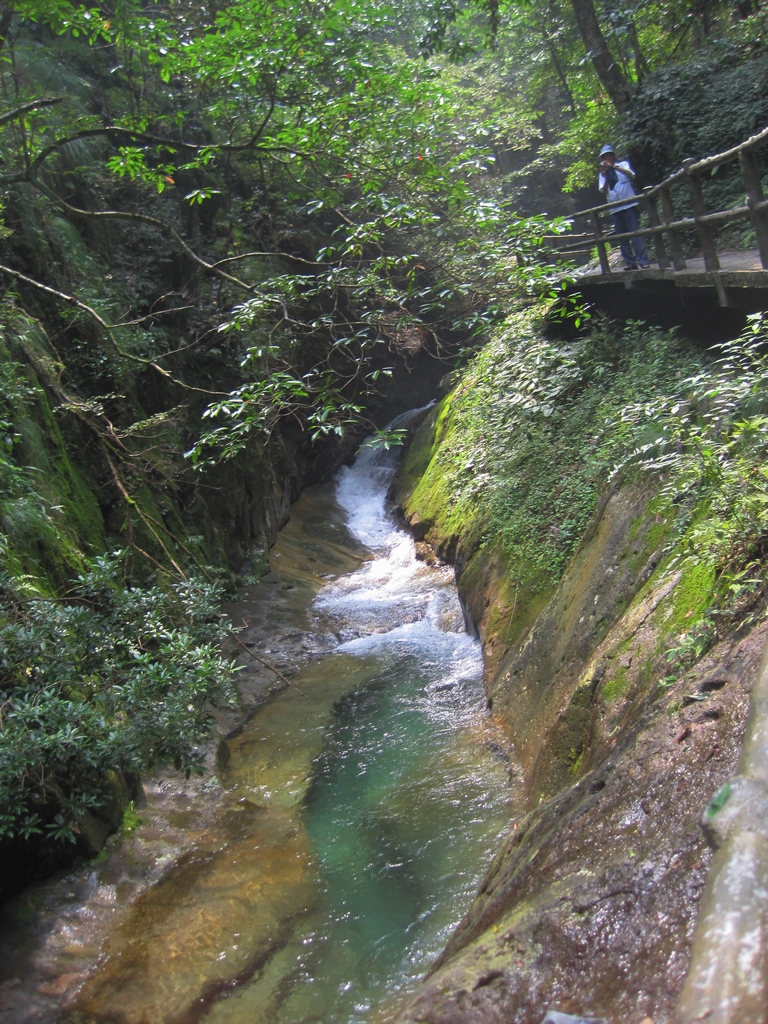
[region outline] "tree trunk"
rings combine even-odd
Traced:
[[[598,21],[593,0],[571,0],[572,5],[581,36],[598,77],[618,113],[624,113],[629,105],[632,93],[631,87],[611,53]]]
[[[0,51],[4,48],[6,41],[11,29],[14,12],[13,8],[5,8],[0,17]]]
[[[496,49],[498,40],[499,18],[499,0],[486,0],[486,5],[489,15],[490,45],[492,49]]]
[[[636,28],[634,21],[630,20],[628,23],[628,34],[633,51],[635,60],[636,85],[640,86],[645,76],[649,73],[650,69],[647,61],[641,49]]]
[[[552,63],[559,78],[564,92],[567,97],[572,113],[575,113],[575,101],[558,55],[556,47],[544,24],[540,25],[543,41],[549,52]]]

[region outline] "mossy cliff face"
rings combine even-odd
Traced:
[[[56,376],[50,372],[51,354],[42,335],[27,331],[23,340],[10,332],[0,343],[2,454],[3,499],[0,503],[0,584],[13,601],[41,599],[53,609],[71,599],[73,582],[87,572],[94,558],[119,549],[126,552],[124,563],[127,578],[167,586],[174,563],[195,571],[195,563],[235,574],[257,576],[300,488],[304,462],[296,447],[276,432],[268,445],[253,443],[240,456],[198,480],[173,472],[172,459],[178,461],[194,410],[176,410],[174,415],[149,417],[138,431],[123,435],[120,484],[110,473],[110,436],[95,436],[74,404],[57,392]],[[34,805],[42,826],[27,836],[20,832],[0,839],[0,901],[34,878],[46,876],[79,855],[94,855],[120,824],[126,807],[142,795],[137,774],[109,769],[99,783],[97,805],[78,814],[72,842],[61,842],[47,834],[59,809],[54,800]],[[4,640],[2,654],[4,686],[19,670]]]
[[[562,399],[561,411],[516,420],[508,433],[498,430],[499,406],[515,404],[516,396],[495,388],[510,360],[509,339],[487,351],[419,428],[395,485],[394,497],[417,535],[456,566],[460,595],[486,650],[486,690],[493,715],[509,737],[523,770],[529,813],[517,821],[488,873],[470,911],[401,1021],[539,1023],[548,1007],[635,1024],[648,1015],[658,1024],[670,1020],[687,967],[697,904],[711,854],[698,824],[703,808],[736,765],[752,684],[765,640],[765,627],[743,623],[686,672],[670,676],[670,649],[679,645],[713,599],[713,571],[704,563],[677,559],[691,523],[658,496],[659,477],[626,476],[611,483],[599,459],[617,456],[616,428],[599,435],[590,407],[605,421],[627,396],[618,376],[593,399],[585,378]],[[679,349],[662,371],[658,367],[638,387],[659,388],[694,356]],[[574,477],[581,492],[570,535],[563,528],[561,494],[574,494]],[[517,528],[526,522],[534,541],[526,546]],[[580,457],[560,462],[561,452]]]
[[[126,462],[134,461],[134,472],[118,481],[109,464],[109,436],[99,437],[79,410],[57,386],[53,355],[41,332],[27,329],[21,335],[11,333],[0,347],[0,368],[13,376],[18,394],[6,401],[5,411],[13,437],[13,463],[22,466],[37,500],[37,519],[22,513],[33,503],[20,489],[19,501],[5,502],[3,526],[7,542],[6,557],[53,594],[66,585],[72,574],[82,570],[83,558],[128,545],[133,570],[140,577],[157,566],[137,553],[142,550],[170,570],[169,556],[189,566],[193,559],[236,572],[257,566],[289,515],[289,507],[300,491],[306,461],[295,445],[275,431],[268,445],[254,440],[240,456],[198,478],[186,471],[180,454],[198,426],[198,411],[192,406],[172,408],[169,413],[150,416],[119,440]]]

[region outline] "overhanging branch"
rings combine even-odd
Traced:
[[[14,180],[23,180],[30,176],[34,177],[44,162],[54,153],[70,143],[84,139],[100,137],[120,137],[135,143],[142,143],[163,148],[170,153],[181,151],[193,154],[198,154],[206,151],[238,153],[250,151],[259,151],[265,153],[289,153],[312,159],[318,154],[282,145],[269,146],[259,141],[266,122],[247,141],[239,144],[227,143],[190,143],[152,135],[117,126],[107,126],[99,128],[85,129],[72,135],[55,141],[43,149],[30,165],[29,172],[20,174]]]
[[[187,390],[211,396],[227,396],[228,392],[216,392],[186,384],[176,378],[168,371],[155,362],[125,351],[120,346],[114,336],[112,326],[92,307],[73,296],[67,294],[42,283],[15,269],[0,264],[0,272],[17,279],[44,293],[75,306],[85,312],[100,325],[107,335],[116,352],[123,358],[151,368],[175,384]]]
[[[0,126],[26,114],[34,110],[52,106],[62,102],[65,97],[53,97],[55,98],[42,99],[30,102],[22,105],[4,114],[0,115]]]
[[[186,242],[175,228],[157,218],[144,214],[139,214],[127,211],[90,211],[73,206],[37,181],[33,183],[72,214],[95,220],[122,220],[149,224],[172,236],[182,249],[196,264],[247,292],[255,294],[257,290],[254,285],[250,285],[242,280],[219,269],[217,265],[209,263],[197,254]]]

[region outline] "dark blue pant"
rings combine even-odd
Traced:
[[[645,239],[641,235],[637,237],[620,241],[620,247],[621,253],[627,265],[634,266],[648,262]],[[639,207],[635,205],[626,209],[612,212],[612,219],[616,233],[621,233],[637,231],[640,225],[639,220]]]

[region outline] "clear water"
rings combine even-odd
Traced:
[[[446,690],[439,694],[416,660],[407,655],[389,668],[383,667],[364,688],[339,703],[331,732],[306,802],[306,827],[319,862],[325,920],[304,940],[312,942],[312,954],[302,957],[305,979],[321,978],[336,995],[319,1020],[361,1022],[371,1009],[423,971],[442,946],[476,885],[479,869],[485,866],[507,821],[503,766],[481,763],[471,737],[458,737],[455,719],[467,711],[467,691]],[[295,988],[282,1020],[316,1019],[300,1008],[309,994]]]
[[[316,861],[322,899],[312,925],[303,932],[290,990],[275,1018],[284,1021],[360,1022],[421,973],[443,945],[464,909],[509,820],[509,775],[484,710],[480,646],[465,633],[450,569],[431,569],[416,561],[412,539],[394,527],[385,513],[384,498],[393,470],[390,457],[364,450],[353,469],[342,471],[336,498],[347,511],[350,530],[375,553],[377,558],[320,591],[314,609],[340,632],[359,631],[363,634],[342,644],[338,651],[361,661],[366,668],[355,689],[336,699],[303,803],[303,821]]]
[[[302,635],[334,639],[335,649],[308,662],[287,690],[265,706],[234,741],[214,827],[202,833],[195,849],[136,901],[103,948],[100,962],[56,1019],[77,1022],[252,1024],[356,1024],[390,1021],[462,916],[511,818],[510,768],[485,707],[480,646],[465,633],[451,568],[430,568],[416,560],[413,543],[385,514],[385,495],[394,469],[391,456],[366,450],[338,479],[334,506],[319,491],[302,499],[273,556]],[[374,556],[361,563],[344,551],[359,553],[362,542]],[[348,535],[340,523],[339,505],[346,516]]]

